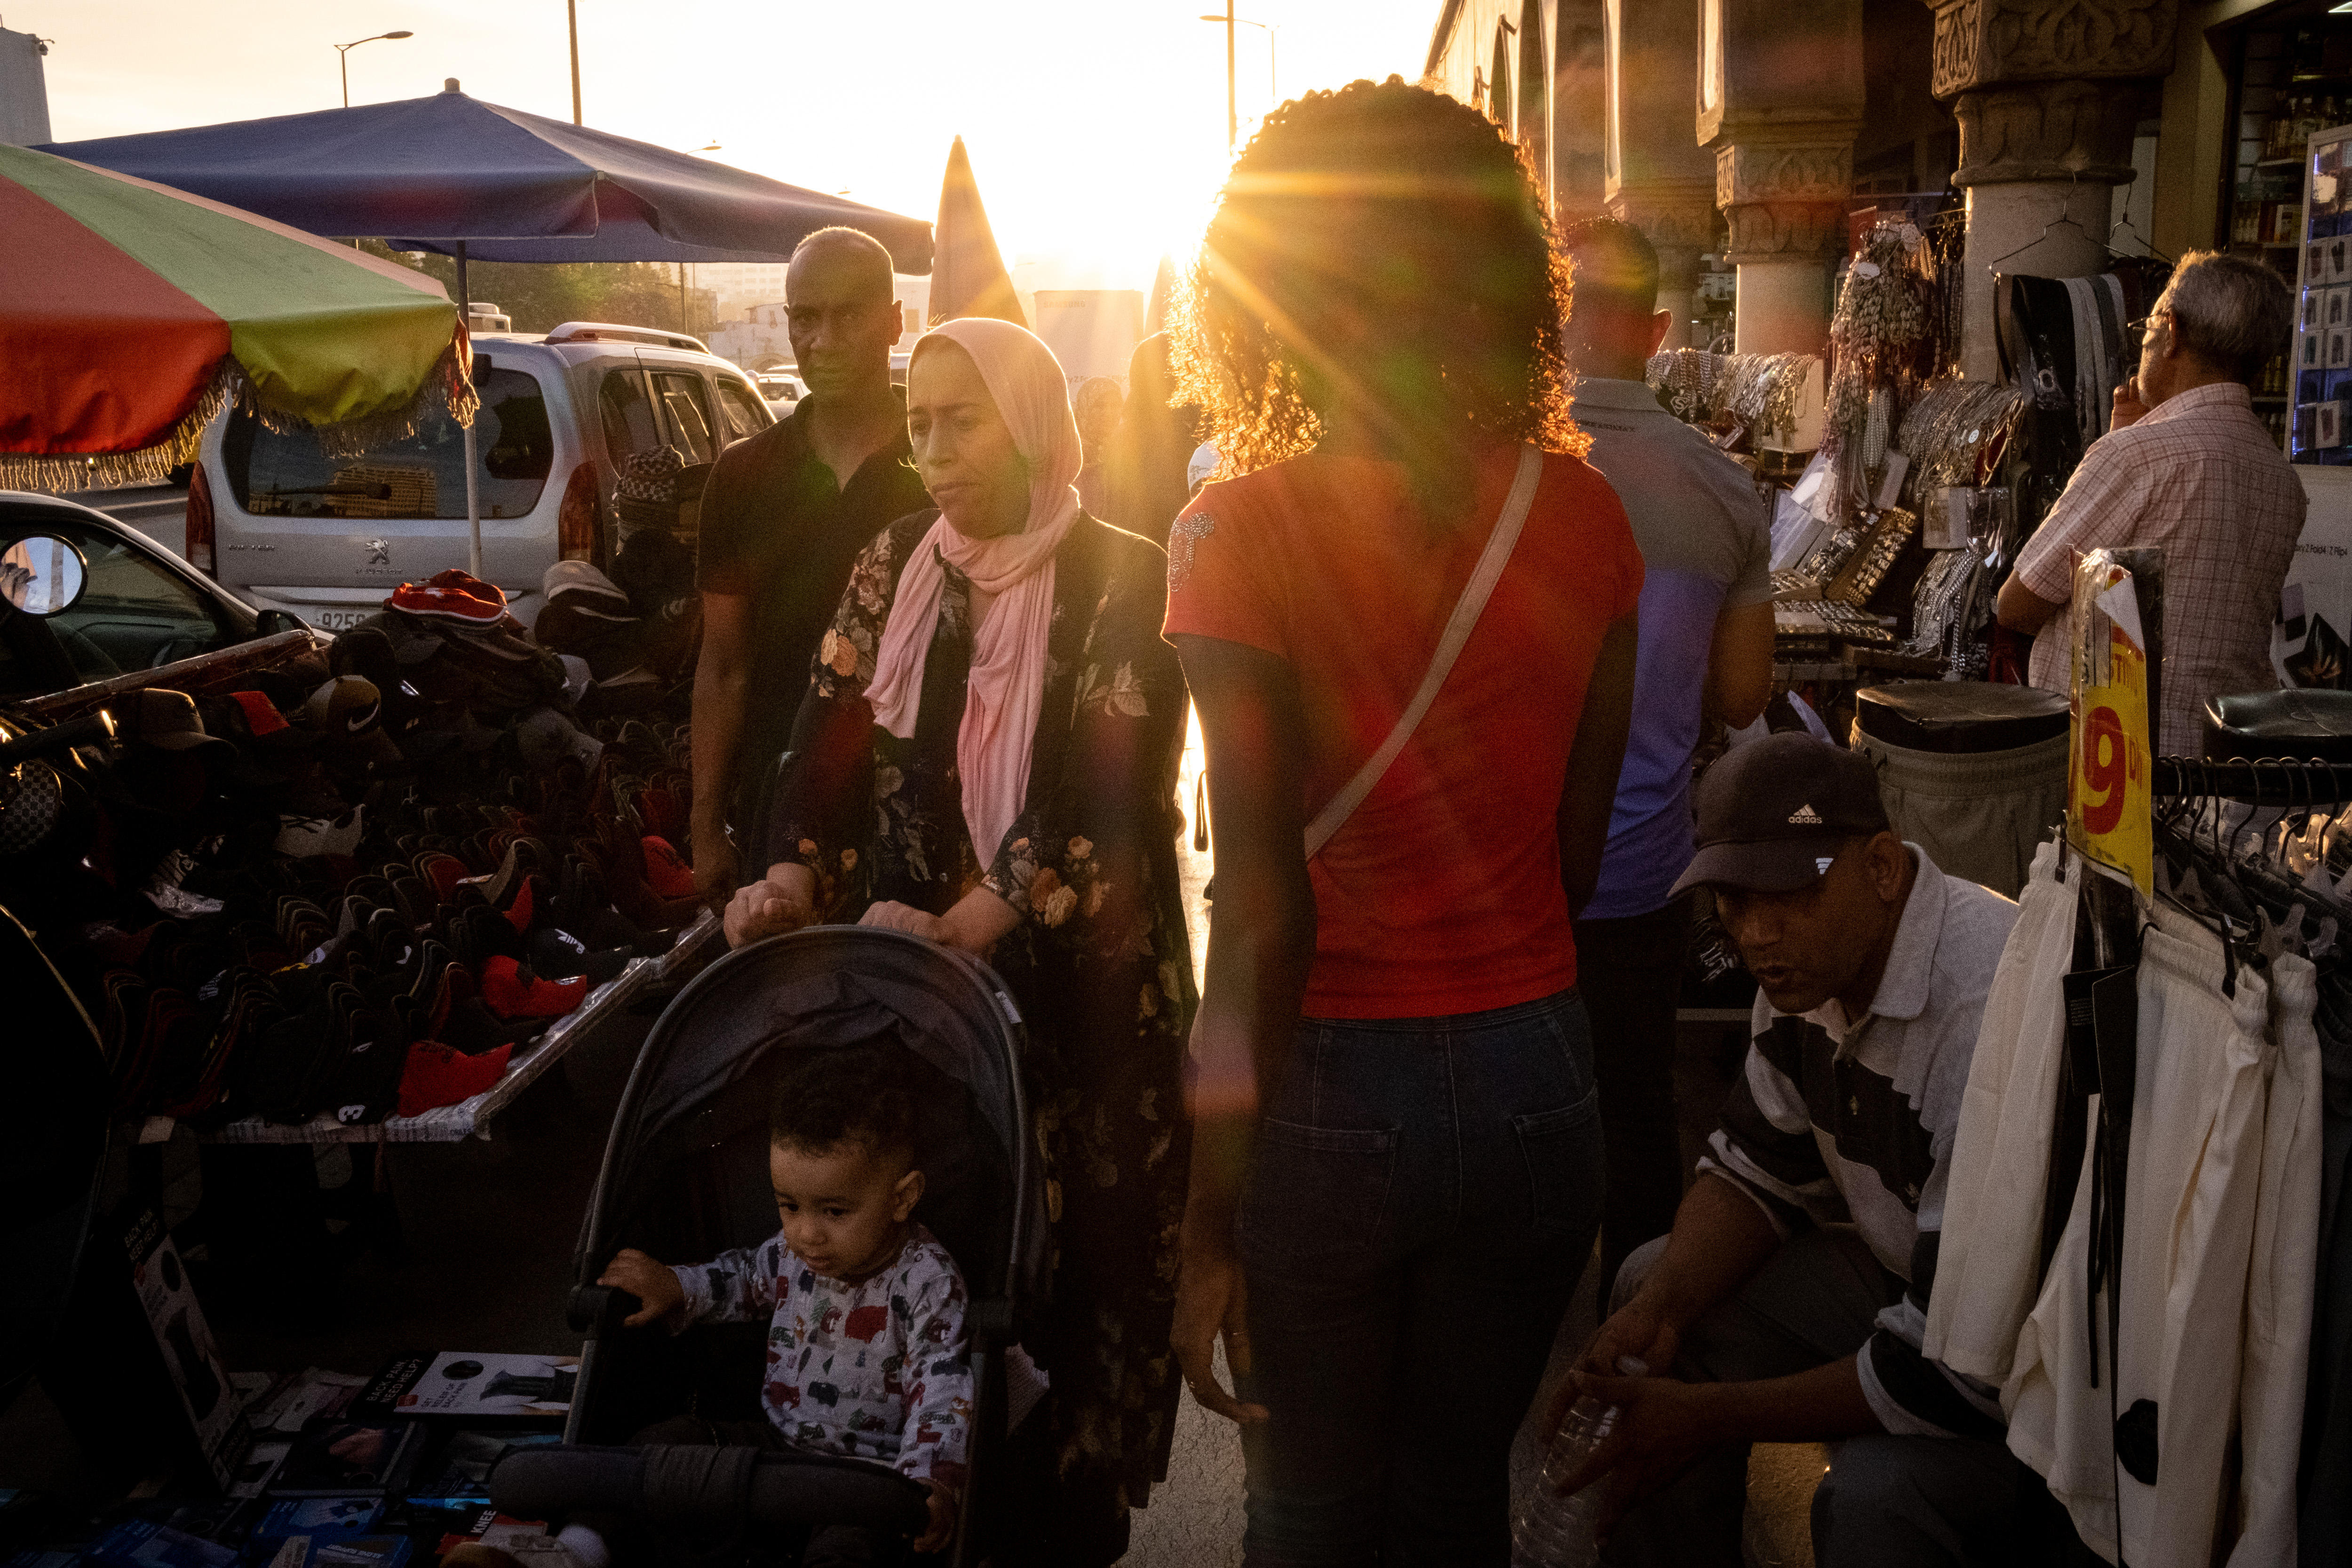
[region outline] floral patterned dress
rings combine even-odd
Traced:
[[[1187,700],[1178,658],[1160,635],[1166,594],[1165,555],[1150,542],[1081,516],[1058,551],[1044,690],[1026,801],[1003,841],[980,855],[965,826],[955,753],[972,651],[969,579],[950,563],[911,737],[901,740],[875,725],[866,694],[902,568],[938,515],[928,510],[894,522],[864,551],[819,655],[774,796],[770,861],[801,861],[816,871],[821,918],[854,921],[869,903],[889,900],[941,914],[975,887],[988,887],[1024,917],[987,956],[1023,1007],[1029,1033],[1028,1068],[1055,1244],[1052,1303],[1025,1346],[1051,1375],[1054,1510],[1119,1523],[1165,1473],[1180,1380],[1169,1342],[1190,1149],[1181,1090],[1186,1036],[1196,998],[1175,858],[1175,784]]]

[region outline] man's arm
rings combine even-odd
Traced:
[[[2142,520],[2155,477],[2146,453],[2136,457],[2130,446],[2119,446],[2115,433],[2093,442],[2042,525],[2019,553],[2015,567],[2000,592],[1995,610],[2000,626],[2024,635],[2036,635],[2069,602],[2073,564],[2078,556],[2098,547],[2127,544]]]
[[[1604,1542],[1629,1508],[1675,1479],[1704,1455],[1728,1443],[1825,1441],[1883,1429],[1864,1395],[1854,1355],[1785,1377],[1741,1383],[1684,1383],[1670,1377],[1601,1377],[1580,1372],[1567,1381],[1566,1394],[1585,1394],[1621,1409],[1616,1436],[1559,1484],[1561,1493],[1578,1491],[1597,1480],[1602,1483],[1595,1532]]]
[[[1581,911],[1597,884],[1632,716],[1633,676],[1638,645],[1638,614],[1629,614],[1610,625],[1590,678],[1565,775],[1557,824],[1562,880],[1571,912]]]
[[[1774,625],[1772,602],[1769,601],[1727,607],[1719,614],[1711,640],[1705,700],[1708,710],[1730,729],[1742,729],[1760,716],[1771,697]]]
[[[1708,1310],[1732,1295],[1780,1246],[1780,1233],[1756,1199],[1724,1176],[1703,1173],[1680,1208],[1664,1253],[1628,1304],[1608,1319],[1553,1400],[1550,1419],[1555,1427],[1575,1398],[1588,1394],[1622,1410],[1617,1436],[1559,1487],[1567,1493],[1606,1477],[1598,1524],[1603,1538],[1629,1507],[1674,1479],[1706,1452],[1732,1441],[1820,1441],[1882,1429],[1864,1393],[1854,1355],[1786,1377],[1743,1383],[1684,1383],[1668,1373],[1685,1331]],[[1622,1376],[1619,1358],[1631,1356],[1646,1363],[1650,1376]]]
[[[1631,1300],[1602,1324],[1577,1363],[1580,1370],[1603,1376],[1618,1374],[1622,1357],[1644,1362],[1654,1373],[1664,1374],[1678,1352],[1681,1338],[1691,1323],[1736,1291],[1781,1243],[1780,1232],[1754,1198],[1724,1176],[1703,1173],[1680,1205],[1664,1252]]]
[[[1998,621],[2002,626],[2023,635],[2036,636],[2056,614],[2065,607],[2064,604],[2042,598],[2027,586],[2018,573],[2013,572],[2000,590],[1997,604]]]
[[[735,794],[744,727],[753,610],[750,595],[705,592],[701,595],[704,624],[691,704],[692,839],[697,893],[706,900],[723,908],[740,882],[740,856],[727,836],[727,819]],[[763,845],[751,847],[755,856],[765,851]]]

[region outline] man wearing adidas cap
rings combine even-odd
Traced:
[[[1919,1350],[1936,1263],[1948,1166],[1981,1012],[2016,907],[1985,888],[1947,875],[1892,832],[1866,758],[1792,732],[1737,747],[1714,765],[1696,790],[1698,854],[1675,890],[1705,884],[1759,986],[1748,1055],[1671,1234],[1633,1251],[1618,1276],[1608,1317],[1559,1399],[1561,1410],[1580,1388],[1624,1409],[1602,1509],[1607,1563],[1738,1564],[1748,1445],[1758,1440],[1838,1443],[1811,1511],[1816,1560],[1826,1568],[1999,1561],[2018,1531],[2019,1463],[2008,1453],[1997,1393],[1927,1361]],[[1637,1360],[1655,1376],[1617,1376]]]

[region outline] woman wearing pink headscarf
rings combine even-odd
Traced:
[[[1087,516],[1074,489],[1082,451],[1061,367],[1041,340],[1010,322],[971,318],[947,322],[918,342],[908,368],[908,411],[913,456],[937,508],[894,522],[865,550],[818,656],[773,801],[768,874],[730,903],[726,931],[735,944],[822,920],[882,924],[985,954],[1013,989],[1029,1026],[1031,1088],[1045,1144],[1057,1251],[1051,1308],[1024,1343],[1052,1378],[1042,1447],[1014,1467],[1012,1563],[1110,1564],[1126,1551],[1129,1510],[1164,1476],[1179,1384],[1168,1344],[1190,1140],[1181,1111],[1182,1048],[1195,997],[1175,863],[1174,784],[1187,698],[1175,652],[1159,636],[1166,598],[1166,557],[1158,546]]]

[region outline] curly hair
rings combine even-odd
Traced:
[[[1418,469],[1452,467],[1473,443],[1530,441],[1550,451],[1581,454],[1589,443],[1572,423],[1562,329],[1570,302],[1570,276],[1520,152],[1476,109],[1393,77],[1305,95],[1272,111],[1234,164],[1181,297],[1171,350],[1181,399],[1200,404],[1227,474],[1248,472],[1311,449],[1339,405],[1362,412],[1378,444]]]
[[[899,1048],[885,1045],[863,1044],[850,1047],[801,1049],[781,1072],[770,1114],[770,1134],[772,1144],[814,1153],[845,1143],[856,1143],[882,1155],[904,1154],[912,1163],[916,1143],[916,1109]]]

